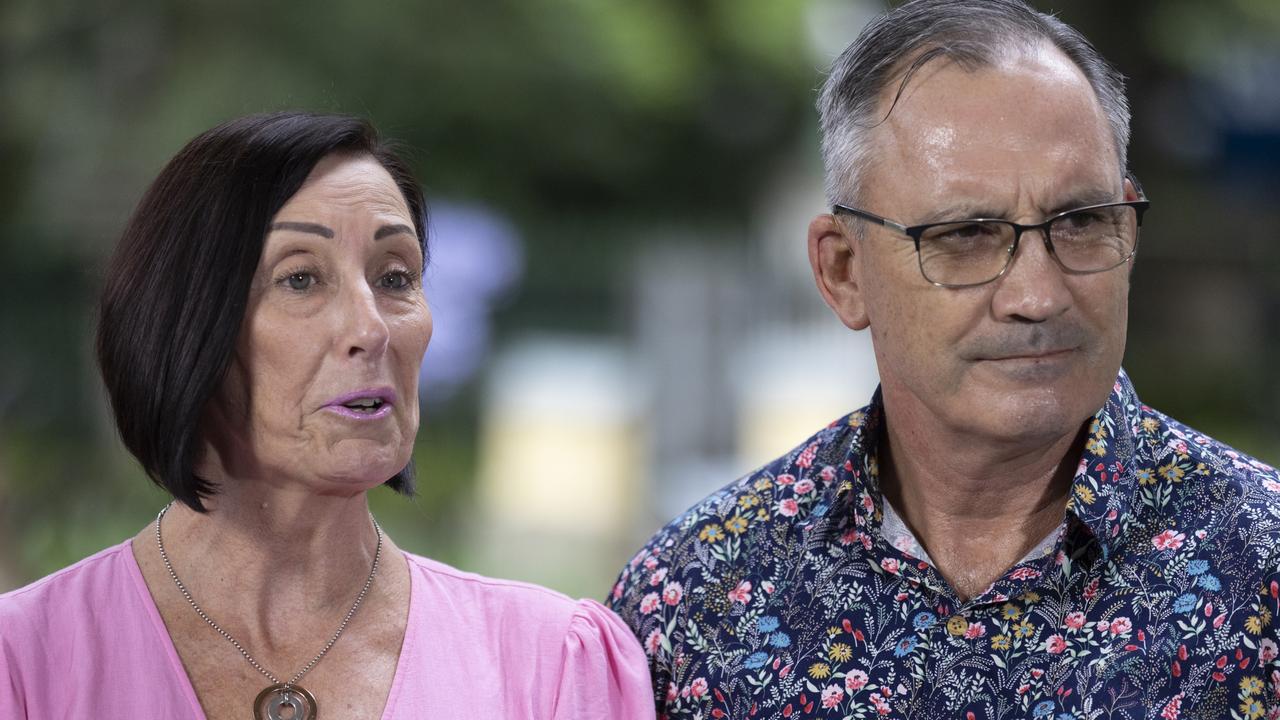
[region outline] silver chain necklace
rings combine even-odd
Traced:
[[[178,589],[198,615],[214,630],[233,645],[253,668],[266,677],[272,684],[260,692],[253,704],[255,720],[316,720],[318,709],[315,698],[309,691],[297,684],[327,653],[337,641],[362,603],[374,580],[379,564],[383,534],[376,520],[371,517],[377,536],[377,543],[371,569],[362,589],[337,630],[318,654],[303,668],[287,682],[282,683],[276,676],[267,670],[234,638],[205,613],[179,579],[166,553],[161,534],[161,520],[173,504],[169,503],[159,513],[155,522],[157,546],[165,567]]]

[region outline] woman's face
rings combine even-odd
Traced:
[[[253,282],[232,368],[210,412],[210,447],[229,476],[280,485],[301,481],[313,492],[345,496],[373,488],[398,472],[408,463],[418,424],[417,380],[420,363],[431,335],[432,321],[421,287],[422,254],[405,199],[388,173],[375,159],[365,155],[332,155],[319,162],[299,191],[279,210],[269,229]]]

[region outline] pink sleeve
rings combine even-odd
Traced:
[[[557,720],[652,720],[655,716],[655,704],[646,657],[639,643],[626,625],[614,613],[593,600],[580,600],[564,641],[564,664],[559,684],[553,717]]]
[[[2,637],[0,640],[0,718],[7,720],[16,720],[27,717],[24,698],[16,673],[16,667],[10,667],[9,654]]]

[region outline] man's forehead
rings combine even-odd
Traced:
[[[935,193],[958,191],[977,198],[980,187],[1008,188],[1011,178],[1025,191],[1029,179],[1045,193],[1073,192],[1070,187],[1117,183],[1121,173],[1106,117],[1086,77],[1072,61],[1051,45],[1042,44],[1005,54],[988,65],[973,68],[941,57],[923,65],[909,80],[885,121],[872,131],[868,190],[878,185],[898,186],[905,181]],[[885,101],[887,109],[898,89],[895,83]]]
[[[1062,51],[1047,40],[1036,39],[1032,41],[1012,42],[1000,49],[980,56],[970,53],[952,55],[941,48],[926,46],[906,57],[899,63],[891,79],[885,83],[879,102],[885,117],[891,117],[890,108],[908,103],[911,96],[926,88],[937,89],[931,81],[937,81],[941,75],[943,85],[947,84],[950,76],[955,74],[992,75],[1019,70],[1035,73],[1045,92],[1052,92],[1054,88],[1078,85],[1088,86],[1089,82],[1081,68]]]

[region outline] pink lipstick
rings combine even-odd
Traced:
[[[390,414],[395,401],[395,390],[389,387],[379,387],[360,390],[344,394],[329,401],[323,409],[328,410],[347,418],[357,420],[372,420],[384,418]]]

